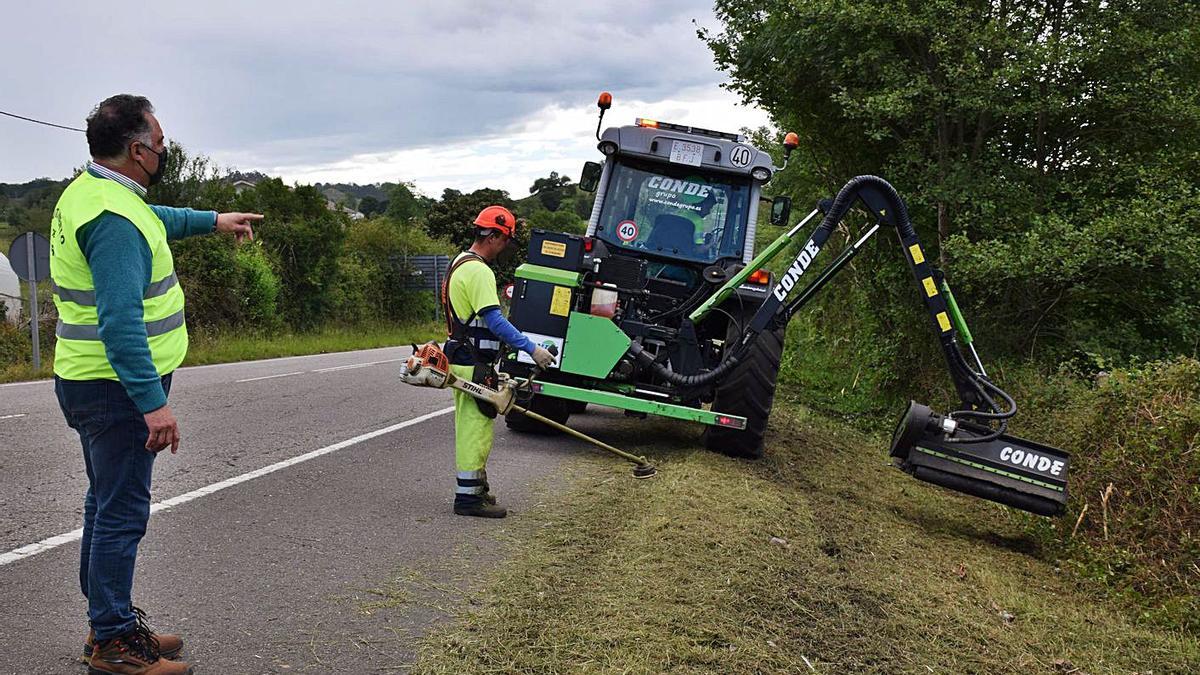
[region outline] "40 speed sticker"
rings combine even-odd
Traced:
[[[736,167],[743,168],[749,165],[753,157],[753,152],[749,146],[743,145],[737,145],[731,151],[729,156],[731,164]]]
[[[616,233],[619,239],[624,242],[632,242],[637,238],[639,231],[636,222],[632,220],[627,220],[619,222],[616,228]]]

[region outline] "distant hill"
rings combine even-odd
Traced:
[[[70,179],[55,180],[47,178],[41,178],[23,183],[15,184],[0,183],[0,194],[11,200],[22,201],[31,196],[35,197],[48,191],[52,191],[66,185]]]

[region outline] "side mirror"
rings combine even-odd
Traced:
[[[772,203],[770,219],[770,224],[778,226],[786,226],[789,222],[791,207],[791,201],[790,197],[782,196],[777,196],[772,199]]]
[[[595,192],[598,186],[602,172],[602,165],[596,162],[588,161],[584,165],[581,177],[577,186],[582,190],[588,192]]]

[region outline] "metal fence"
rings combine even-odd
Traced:
[[[403,289],[413,291],[433,291],[436,297],[440,290],[451,261],[447,255],[431,255],[394,256],[391,261],[403,271]],[[435,320],[441,318],[440,302],[435,301]]]

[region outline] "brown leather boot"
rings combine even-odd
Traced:
[[[140,626],[125,635],[109,640],[100,641],[95,644],[89,663],[88,675],[104,675],[108,674],[129,675],[190,675],[194,672],[188,664],[169,660],[160,656],[154,636]]]
[[[180,636],[172,634],[150,632],[157,641],[160,655],[167,659],[175,659],[182,650],[183,642]],[[90,660],[95,644],[95,633],[90,628],[83,647],[81,661],[86,663]],[[149,629],[145,612],[134,605],[132,610],[138,620],[139,624]]]

